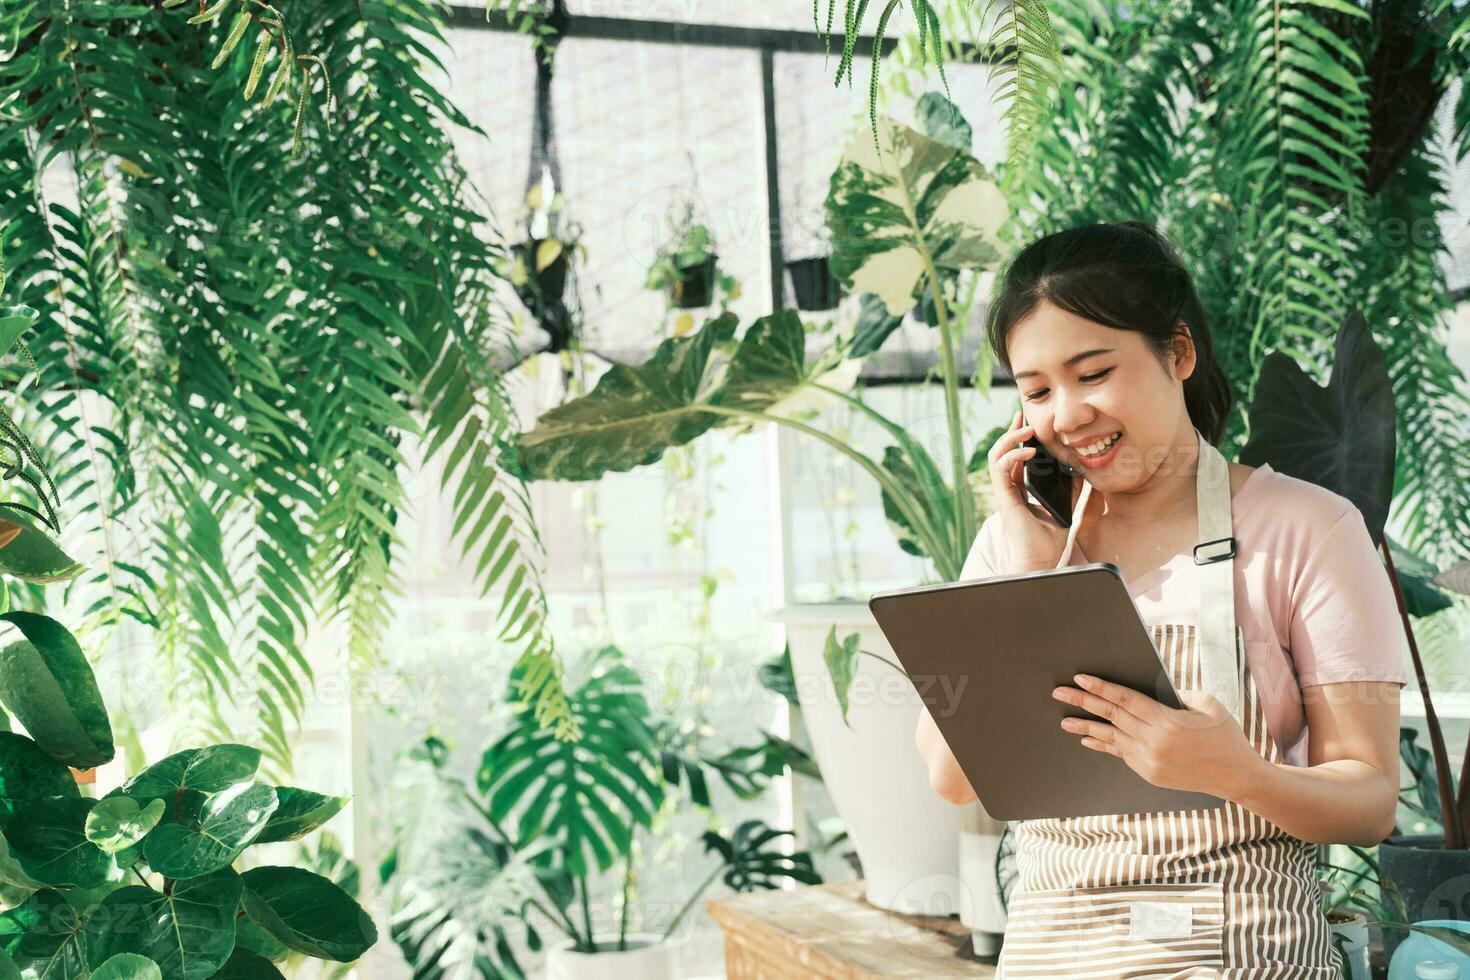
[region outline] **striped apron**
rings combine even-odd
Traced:
[[[1223,980],[1336,980],[1340,962],[1320,902],[1315,847],[1229,801],[1222,807],[1204,810],[1024,820],[1014,824],[1017,871],[997,973],[999,980],[1030,978],[1219,978]],[[1208,690],[1231,710],[1257,752],[1275,764],[1284,758],[1266,725],[1263,709],[1246,661],[1242,633],[1235,627],[1229,473],[1225,460],[1196,430],[1200,448],[1198,475],[1200,623],[1155,625],[1149,630],[1177,690]],[[1079,521],[1073,523],[1059,567],[1069,561]],[[1090,485],[1085,483],[1076,513],[1083,515]]]

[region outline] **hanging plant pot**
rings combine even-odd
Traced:
[[[818,256],[786,262],[786,267],[790,274],[797,308],[804,311],[830,310],[836,308],[842,294],[841,284],[831,273],[828,257]]]
[[[544,269],[537,270],[536,257],[543,241],[533,238],[512,245],[512,251],[526,271],[527,281],[515,286],[516,293],[529,310],[539,315],[540,308],[559,303],[565,290],[568,271],[567,249],[563,247]]]
[[[675,307],[683,309],[707,307],[711,304],[716,278],[717,256],[711,253],[701,262],[688,266],[675,266],[675,275],[666,287],[670,300]]]

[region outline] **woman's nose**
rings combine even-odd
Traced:
[[[1059,436],[1071,433],[1082,432],[1091,421],[1093,413],[1083,397],[1070,396],[1059,390],[1055,392],[1053,408],[1053,430]]]

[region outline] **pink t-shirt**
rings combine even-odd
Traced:
[[[1352,681],[1406,682],[1404,636],[1391,583],[1359,510],[1347,498],[1314,484],[1275,471],[1265,463],[1250,474],[1232,499],[1232,516],[1238,551],[1234,559],[1236,624],[1242,631],[1248,663],[1264,707],[1268,728],[1290,764],[1307,765],[1307,737],[1301,687]],[[1196,623],[1198,596],[1192,550],[1186,550],[1127,584],[1145,624]],[[962,580],[1004,573],[1008,548],[998,513],[984,520],[960,574]],[[1077,544],[1068,564],[1083,564],[1089,561]]]

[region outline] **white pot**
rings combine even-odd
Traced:
[[[962,808],[960,847],[960,876],[961,884],[959,913],[962,923],[971,928],[974,953],[980,956],[998,955],[1007,920],[995,871],[1000,841],[1006,824],[989,816],[977,801]]]
[[[617,935],[595,937],[600,953],[574,952],[572,939],[565,939],[549,949],[546,958],[547,980],[679,980],[682,972],[679,963],[679,947],[650,932],[627,935],[626,950],[617,950]]]
[[[1369,933],[1367,914],[1354,909],[1340,909],[1333,912],[1353,915],[1352,921],[1341,923],[1329,922],[1332,934],[1345,936],[1347,941],[1341,950],[1347,960],[1349,980],[1371,980],[1369,960]],[[1334,939],[1334,948],[1338,944]]]
[[[855,631],[861,634],[860,648],[898,663],[889,645],[864,603],[833,603],[783,608],[773,616],[785,624],[802,716],[829,796],[845,824],[863,867],[866,900],[877,907],[908,913],[951,916],[960,909],[959,828],[962,809],[945,801],[933,791],[914,737],[922,701],[907,676],[867,655],[860,655],[849,695],[848,725],[844,724],[823,653],[826,634],[835,624],[838,639]]]

